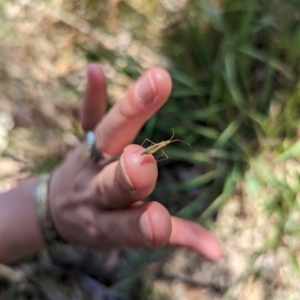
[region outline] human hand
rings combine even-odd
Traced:
[[[87,70],[87,88],[81,111],[82,126],[85,131],[94,130],[96,135],[97,147],[106,157],[99,165],[95,165],[85,154],[85,145],[81,145],[69,154],[64,162],[52,175],[49,192],[49,205],[50,213],[56,229],[63,239],[71,243],[87,245],[99,249],[106,249],[126,247],[151,249],[167,245],[181,246],[191,248],[211,260],[217,260],[221,255],[220,245],[215,238],[197,223],[170,216],[166,208],[157,202],[142,203],[141,200],[147,196],[153,191],[157,178],[157,163],[152,155],[140,155],[144,148],[134,145],[130,145],[145,122],[163,105],[170,95],[172,83],[169,74],[164,70],[157,68],[152,69],[144,73],[129,89],[125,97],[115,104],[108,113],[104,115],[105,109],[106,79],[100,66],[92,63]],[[121,155],[117,161],[113,161],[112,157]]]

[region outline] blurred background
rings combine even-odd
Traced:
[[[192,145],[192,150],[179,143],[172,144],[165,150],[170,159],[159,163],[159,180],[151,198],[162,202],[173,214],[202,223],[218,237],[223,245],[224,256],[218,264],[209,263],[189,250],[177,249],[164,249],[156,251],[142,251],[122,250],[97,253],[85,248],[65,247],[38,254],[9,267],[0,265],[0,299],[172,299],[176,300],[207,299],[300,299],[299,277],[300,175],[299,107],[300,103],[300,2],[296,0],[101,0],[47,0],[1,0],[0,5],[1,26],[0,31],[0,189],[4,192],[24,177],[50,171],[61,161],[67,151],[82,139],[78,110],[84,87],[86,65],[91,61],[101,63],[108,79],[108,100],[110,105],[119,100],[133,81],[147,68],[161,66],[169,69],[173,80],[173,91],[168,103],[145,124],[135,143],[141,143],[146,137],[157,142],[171,137],[171,128],[175,129],[176,137],[184,140]]]

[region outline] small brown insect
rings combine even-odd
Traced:
[[[164,148],[168,145],[173,142],[182,142],[186,144],[191,148],[190,144],[182,140],[178,139],[173,139],[174,137],[174,129],[172,129],[173,134],[169,140],[163,141],[159,143],[155,143],[148,139],[145,139],[141,145],[142,146],[147,141],[151,143],[152,145],[145,149],[141,154],[142,155],[152,155],[159,150],[161,150],[161,156],[160,154],[157,158],[156,156],[157,161],[160,161],[165,160],[169,158],[162,148]],[[162,159],[158,159],[162,156],[164,156],[166,157]]]

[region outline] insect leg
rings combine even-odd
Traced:
[[[140,146],[144,146],[142,145],[147,141],[151,143],[151,145],[152,145],[156,144],[150,140],[146,138]]]
[[[151,145],[152,145],[156,144],[150,140],[146,138],[142,143],[140,146],[142,147],[146,141],[151,143]],[[135,153],[140,149],[138,148],[137,150],[132,153]]]
[[[161,155],[156,158],[157,161],[161,161],[169,159],[168,155],[165,153],[163,149],[161,149]],[[161,156],[165,156],[165,158],[159,159]]]
[[[163,150],[164,147],[159,149],[161,150],[161,151],[159,156],[155,156],[155,158],[158,162],[160,157],[165,155],[165,152]]]

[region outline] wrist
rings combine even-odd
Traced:
[[[47,247],[50,247],[59,243],[65,243],[61,238],[58,233],[54,226],[53,220],[51,216],[50,207],[50,186],[51,176],[48,174],[43,174],[38,177],[37,183],[34,192],[34,196],[36,215],[42,236]]]
[[[37,182],[37,178],[32,178],[25,180],[19,184],[13,189],[5,193],[0,195],[0,263],[7,263],[15,260],[27,255],[31,254],[44,248],[45,244],[40,230],[36,215],[34,200],[34,192]]]

